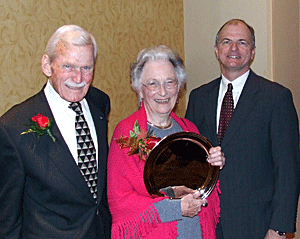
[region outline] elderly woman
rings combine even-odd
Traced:
[[[112,140],[108,160],[108,201],[113,220],[112,229],[112,239],[127,238],[204,238],[215,239],[215,230],[219,217],[219,199],[216,187],[207,199],[199,199],[199,192],[180,186],[169,188],[165,191],[169,196],[173,194],[177,199],[170,199],[166,197],[152,197],[146,190],[143,179],[145,161],[152,146],[147,148],[158,138],[162,138],[173,133],[187,131],[199,133],[195,125],[186,119],[180,118],[172,111],[177,101],[179,91],[186,82],[186,74],[182,59],[168,47],[162,45],[142,50],[138,55],[137,60],[131,67],[132,88],[137,94],[141,106],[139,110],[120,122],[115,129]],[[220,147],[210,148],[208,162],[213,165],[223,167],[225,159]],[[137,140],[144,144],[136,144]],[[150,131],[153,137],[148,137]],[[208,203],[207,208],[202,206]]]

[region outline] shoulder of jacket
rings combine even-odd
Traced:
[[[109,96],[106,93],[99,89],[94,87],[90,87],[90,88],[87,94],[87,97],[92,96],[94,99],[94,97],[101,98],[103,100],[109,100]]]
[[[261,90],[265,91],[265,94],[279,94],[285,92],[289,92],[290,94],[290,90],[284,86],[280,84],[277,82],[272,81],[254,73],[253,71],[252,74],[252,79],[258,82],[256,83],[259,84]]]
[[[191,94],[202,93],[202,92],[205,93],[209,92],[209,91],[218,86],[220,82],[220,78],[216,78],[218,79],[215,79],[196,88],[191,91]]]
[[[16,104],[13,106],[8,110],[0,117],[0,121],[3,123],[7,121],[13,122],[13,121],[17,122],[20,118],[26,117],[27,114],[29,116],[27,117],[32,117],[33,115],[34,114],[38,112],[34,112],[33,113],[34,109],[33,105],[36,104],[37,100],[37,99],[39,93],[27,99],[20,103]],[[24,123],[23,121],[22,125]]]

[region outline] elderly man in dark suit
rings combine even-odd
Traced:
[[[110,108],[109,97],[103,92],[90,86],[92,82],[97,51],[97,45],[93,36],[82,28],[74,25],[65,25],[58,29],[50,39],[46,48],[46,53],[42,59],[42,70],[49,80],[44,88],[37,94],[11,109],[0,118],[0,238],[85,238],[89,239],[110,238],[110,229],[111,219],[107,204],[106,185],[106,166],[108,145],[107,140],[107,118]]]
[[[258,76],[250,69],[255,53],[255,42],[254,29],[241,20],[233,19],[224,24],[216,35],[215,52],[221,68],[221,77],[192,91],[189,101],[186,117],[196,124],[201,134],[205,136],[215,145],[220,144],[227,160],[226,165],[220,173],[220,185],[221,217],[217,229],[217,238],[231,239],[236,238],[263,238],[267,239],[274,238],[285,238],[285,232],[295,232],[295,225],[299,192],[297,188],[299,177],[299,131],[298,120],[291,93],[287,88]]]

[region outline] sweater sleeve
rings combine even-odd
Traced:
[[[159,215],[161,222],[168,222],[178,220],[182,220],[183,218],[181,211],[181,201],[182,200],[178,199],[169,200],[171,199],[167,199],[154,203],[154,207],[155,207]]]

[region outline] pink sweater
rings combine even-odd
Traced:
[[[165,199],[164,197],[154,198],[150,196],[145,187],[143,179],[144,163],[137,155],[127,156],[128,149],[120,149],[119,145],[114,141],[122,136],[129,136],[129,131],[133,129],[134,122],[138,120],[141,130],[147,130],[147,118],[145,109],[142,106],[140,109],[127,118],[123,120],[117,125],[112,138],[108,159],[108,198],[109,206],[112,216],[112,239],[129,238],[148,238],[146,239],[170,238],[174,239],[178,236],[177,231],[177,222],[161,223],[159,216],[153,204],[158,201]],[[207,199],[208,203],[208,207],[202,209],[199,215],[203,239],[212,239],[216,238],[215,229],[219,219],[220,213],[220,206],[218,194],[218,184]],[[172,112],[171,117],[186,131],[199,133],[195,125],[186,119],[181,119]]]

